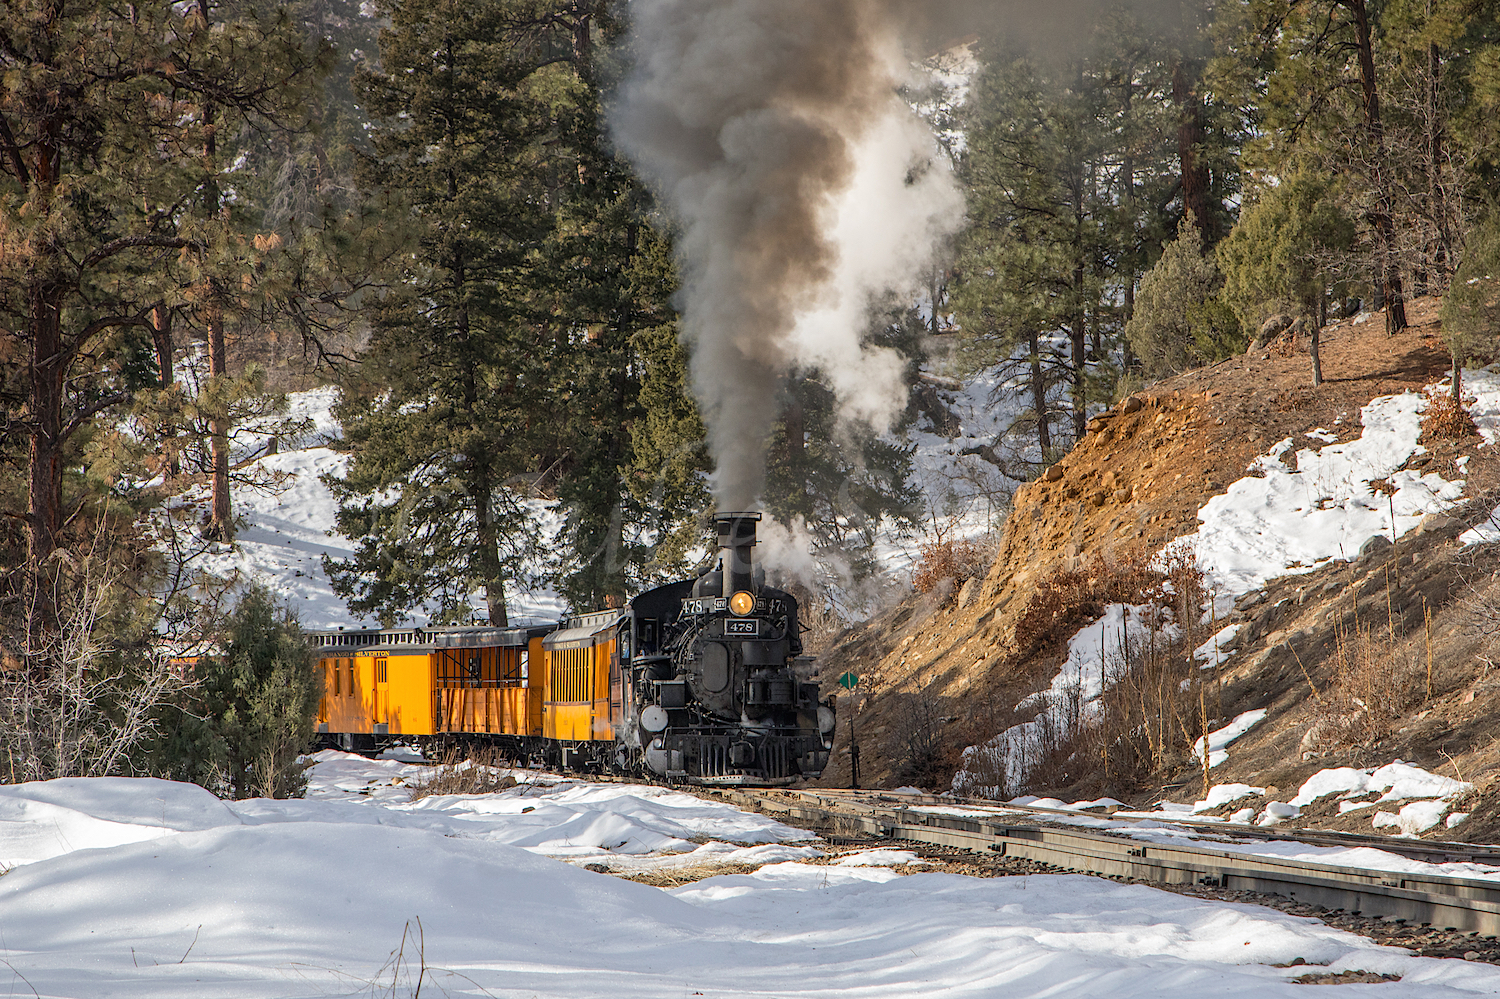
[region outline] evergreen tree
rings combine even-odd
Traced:
[[[1069,385],[1071,438],[1082,437],[1089,401],[1108,395],[1114,347],[1134,302],[1136,279],[1184,214],[1188,193],[1216,223],[1225,215],[1223,200],[1235,187],[1224,151],[1238,139],[1229,115],[1201,96],[1183,74],[1184,54],[1198,39],[1153,37],[1120,12],[1105,18],[1089,38],[1064,58],[993,42],[983,47],[980,72],[963,113],[966,143],[959,170],[969,189],[969,225],[960,241],[951,299],[974,363],[1017,367],[1032,405],[1027,420],[1035,430],[1041,460],[1047,461],[1056,443],[1050,388],[1062,380]],[[1062,357],[1049,345],[1064,336],[1068,348]],[[1177,128],[1185,113],[1193,120],[1186,133]]]
[[[432,601],[440,619],[465,619],[470,592],[483,591],[491,623],[508,623],[506,585],[531,543],[521,493],[511,487],[538,463],[536,441],[554,418],[539,390],[548,383],[543,362],[569,330],[547,324],[536,309],[526,260],[545,237],[551,205],[546,185],[547,81],[535,79],[536,61],[497,27],[517,12],[510,0],[474,3],[389,0],[378,7],[391,26],[381,34],[381,67],[363,78],[374,150],[366,172],[394,226],[401,226],[410,250],[398,280],[370,312],[374,330],[357,379],[347,383],[336,411],[352,458],[346,475],[327,479],[341,500],[339,531],[361,543],[351,560],[324,560],[335,587],[358,613],[376,612],[384,621]]]
[[[1238,224],[1218,250],[1218,261],[1226,280],[1223,296],[1235,311],[1244,329],[1258,329],[1263,320],[1275,313],[1289,311],[1320,326],[1326,313],[1326,303],[1339,289],[1336,266],[1339,256],[1352,248],[1354,227],[1343,208],[1339,185],[1310,171],[1299,171],[1276,185],[1260,189],[1258,198],[1243,210]]]
[[[1461,265],[1441,309],[1442,328],[1453,362],[1452,392],[1455,402],[1462,402],[1462,369],[1471,359],[1489,363],[1500,354],[1500,217],[1493,216],[1469,234]]]
[[[222,651],[200,658],[192,670],[198,688],[188,708],[176,710],[164,743],[167,772],[177,779],[190,780],[233,799],[300,797],[307,781],[297,758],[311,747],[316,710],[323,691],[313,649],[290,614],[275,606],[268,592],[257,586],[245,593],[228,619]]]
[[[1126,335],[1148,377],[1157,378],[1200,364],[1210,363],[1244,350],[1246,341],[1234,312],[1218,298],[1223,279],[1212,257],[1204,255],[1202,233],[1190,216],[1181,223],[1177,239],[1167,245],[1153,268],[1142,278],[1133,316],[1126,326]]]
[[[836,397],[814,370],[794,371],[787,381],[781,406],[784,415],[774,428],[769,447],[765,497],[767,512],[785,526],[800,518],[814,540],[816,554],[847,564],[856,580],[875,570],[873,547],[878,533],[886,523],[900,530],[917,528],[920,515],[919,496],[911,483],[913,445],[899,441],[915,414],[912,406],[892,435],[883,437],[862,426],[838,425]],[[902,310],[874,319],[868,341],[895,350],[906,358],[910,383],[921,360],[917,344],[926,327],[916,310]]]

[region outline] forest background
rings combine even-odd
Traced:
[[[678,329],[673,222],[611,144],[604,111],[632,56],[621,0],[310,0],[278,6],[246,0],[156,5],[6,0],[0,49],[0,780],[150,771],[190,777],[229,793],[294,793],[296,784],[246,777],[288,772],[309,731],[313,670],[293,619],[256,591],[202,571],[200,556],[234,543],[233,489],[277,489],[252,460],[309,432],[285,414],[285,391],[333,383],[349,471],[331,481],[355,555],[326,569],[353,612],[392,620],[425,603],[439,620],[469,620],[478,593],[489,621],[505,625],[517,576],[541,562],[571,607],[615,606],[638,589],[688,572],[706,537],[712,467]],[[1187,1],[1104,6],[1069,45],[1035,32],[934,40],[921,46],[932,84],[906,93],[966,195],[967,215],[920,300],[871,303],[867,340],[900,351],[913,389],[904,425],[950,423],[926,365],[939,350],[952,377],[989,369],[1026,403],[1013,426],[971,455],[1016,483],[1040,474],[1083,435],[1089,413],[1156,377],[1228,356],[1286,330],[1310,338],[1313,382],[1320,380],[1316,332],[1332,317],[1378,308],[1399,332],[1408,298],[1445,293],[1444,320],[1455,367],[1492,360],[1500,315],[1500,5],[1484,0]],[[836,428],[833,394],[816,369],[792,371],[774,398],[764,509],[858,578],[882,529],[940,533],[945,510],[914,490],[903,433]],[[532,513],[540,500],[561,513],[562,529],[544,542]],[[181,498],[196,489],[212,496],[202,519]]]

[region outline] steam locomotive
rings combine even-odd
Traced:
[[[734,512],[715,515],[720,555],[695,579],[674,582],[642,593],[621,609],[578,615],[557,626],[524,629],[460,628],[314,632],[325,688],[317,723],[324,743],[358,751],[400,741],[490,742],[519,760],[716,785],[776,785],[819,775],[829,759],[835,724],[833,702],[820,700],[815,661],[803,654],[796,598],[767,584],[753,557],[759,513]]]

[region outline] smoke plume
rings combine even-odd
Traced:
[[[778,392],[788,371],[817,366],[835,393],[843,420],[861,420],[883,430],[906,403],[901,360],[891,351],[861,344],[871,301],[889,291],[911,291],[939,240],[958,225],[963,201],[929,131],[897,93],[912,77],[912,54],[906,50],[921,4],[884,0],[635,0],[631,5],[633,66],[610,112],[614,140],[657,189],[678,227],[683,335],[692,352],[692,378],[717,464],[715,491],[721,509],[748,509],[759,497],[765,474],[765,441],[778,414]]]

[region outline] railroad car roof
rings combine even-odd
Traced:
[[[551,624],[521,628],[469,627],[445,627],[405,629],[357,629],[307,632],[317,651],[372,650],[382,649],[402,651],[424,649],[492,647],[524,647],[530,639],[553,631],[556,626]]]

